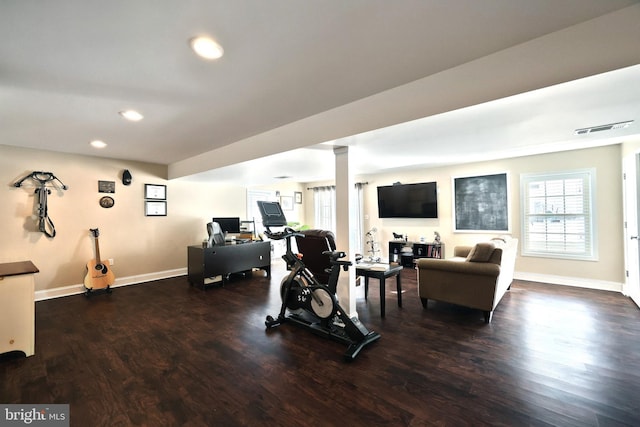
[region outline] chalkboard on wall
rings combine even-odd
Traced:
[[[507,173],[500,173],[491,175],[453,178],[454,196],[454,231],[494,231],[509,232],[508,205],[508,181]]]

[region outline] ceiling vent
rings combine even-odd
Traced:
[[[597,132],[606,131],[625,128],[629,127],[633,122],[633,120],[629,120],[631,121],[627,121],[609,124],[597,126],[587,128],[575,129],[575,135],[581,135],[593,133]]]

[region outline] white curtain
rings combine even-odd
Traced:
[[[364,192],[363,188],[366,183],[356,183],[356,192],[355,201],[356,205],[354,207],[356,211],[356,218],[354,219],[355,223],[353,226],[354,230],[351,231],[355,233],[355,241],[356,247],[354,248],[356,253],[363,254],[364,240],[364,226],[363,222],[364,218]]]
[[[328,230],[335,232],[336,228],[335,211],[335,203],[336,197],[335,186],[314,187],[314,228]]]
[[[314,204],[315,208],[314,217],[314,228],[335,231],[336,227],[335,206],[335,186],[326,186],[322,187],[314,187]],[[356,253],[363,254],[364,238],[363,222],[364,214],[364,192],[363,188],[366,183],[357,183],[355,200],[351,201],[355,205],[351,207],[357,212],[351,232],[355,234]]]

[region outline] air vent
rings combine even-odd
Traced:
[[[627,121],[609,124],[596,126],[587,128],[575,129],[575,135],[582,135],[597,132],[626,128],[628,127],[635,121],[631,120]]]

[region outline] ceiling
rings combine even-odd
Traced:
[[[332,178],[333,170],[331,145],[351,146],[356,173],[375,173],[401,167],[424,167],[611,143],[640,133],[640,66],[640,49],[637,42],[640,3],[635,0],[451,0],[348,0],[344,1],[254,0],[55,1],[3,0],[0,11],[0,144],[169,165],[169,176],[245,185],[266,184],[279,177],[305,182]],[[224,47],[225,55],[217,61],[203,61],[190,51],[187,40],[198,33],[211,35]],[[574,129],[634,119],[629,128],[576,137]],[[117,113],[129,108],[138,110],[146,117],[138,123],[125,122]],[[100,152],[88,145],[95,138],[108,143]],[[610,37],[625,40],[626,35],[636,42],[607,45]],[[580,34],[605,32],[609,35],[586,40]],[[614,22],[617,32],[604,26]]]

